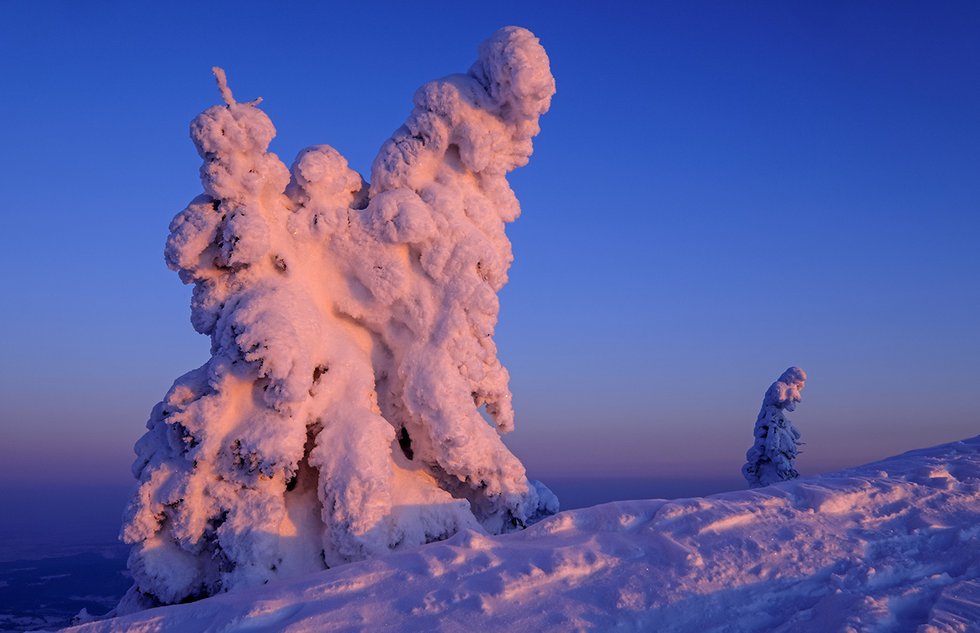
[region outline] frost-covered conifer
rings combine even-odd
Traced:
[[[799,474],[794,467],[793,461],[799,453],[800,441],[800,434],[784,414],[785,411],[793,411],[797,403],[801,401],[801,394],[807,378],[805,372],[797,367],[790,367],[768,388],[754,428],[754,444],[746,453],[747,462],[741,471],[751,487],[759,487],[786,480],[798,478]]]
[[[276,130],[256,103],[236,103],[219,68],[215,70],[226,105],[211,107],[193,121],[190,134],[204,162],[201,173],[204,192],[173,220],[165,254],[168,265],[194,286],[191,321],[196,330],[211,337],[211,360],[180,378],[153,411],[133,468],[141,484],[128,510],[122,538],[133,546],[129,564],[136,583],[119,611],[186,600],[443,539],[464,528],[500,533],[517,529],[558,508],[548,488],[527,480],[524,468],[498,437],[514,428],[507,372],[498,360],[493,336],[499,308],[497,292],[505,284],[512,254],[504,229],[521,211],[505,175],[526,162],[555,88],[546,53],[530,31],[508,26],[484,43],[470,72],[426,84],[416,93],[414,111],[379,151],[368,185],[333,148],[321,144],[302,151],[290,170],[268,148]]]

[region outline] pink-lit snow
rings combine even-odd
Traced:
[[[792,367],[771,388],[759,418],[784,424],[786,441],[754,456],[784,455],[776,471],[749,478],[752,484],[780,483],[705,498],[616,502],[541,518],[558,510],[546,487],[527,479],[523,466],[498,437],[514,427],[508,378],[493,341],[502,289],[512,257],[504,227],[521,213],[505,175],[526,163],[555,89],[546,53],[531,33],[511,26],[491,36],[468,72],[423,85],[407,120],[380,149],[368,183],[329,145],[303,149],[289,170],[268,148],[276,130],[256,102],[236,103],[221,69],[215,70],[225,105],[209,108],[192,123],[204,189],[172,222],[166,260],[194,290],[191,323],[212,340],[212,359],[179,379],[153,413],[134,470],[141,483],[123,529],[135,585],[117,609],[121,617],[82,625],[78,633],[289,631],[805,631],[971,631],[980,619],[980,437],[914,452],[852,470],[795,480],[796,433],[780,413],[798,401],[806,375]],[[136,611],[149,606],[217,595],[193,603]]]
[[[200,173],[204,191],[173,219],[165,254],[169,266],[194,287],[191,322],[196,330],[211,337],[211,359],[180,377],[151,414],[133,469],[141,484],[128,509],[121,537],[133,547],[128,566],[136,582],[118,610],[127,612],[277,580],[446,538],[462,530],[513,531],[558,510],[558,502],[545,486],[527,479],[524,467],[499,438],[515,427],[508,372],[499,361],[493,335],[512,253],[504,227],[521,213],[506,173],[526,164],[555,89],[546,52],[528,30],[507,26],[484,41],[469,71],[424,84],[416,93],[412,113],[380,148],[368,184],[335,149],[321,144],[302,150],[290,169],[267,148],[277,131],[256,102],[236,103],[222,70],[214,69],[225,104],[210,107],[191,122],[191,136],[204,163]]]
[[[283,631],[291,632],[366,631],[402,632],[504,630],[512,633],[546,631],[669,631],[698,633],[730,631],[915,631],[930,632],[977,631],[980,624],[980,436],[966,440],[912,452],[850,470],[703,498],[617,502],[561,513],[520,532],[495,537],[469,530],[444,542],[351,564],[261,588],[240,590],[186,605],[164,607],[71,629],[75,633],[107,633]]]

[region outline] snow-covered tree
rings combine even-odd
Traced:
[[[555,89],[547,55],[530,31],[508,26],[484,42],[470,71],[426,84],[416,93],[413,112],[378,152],[369,185],[336,150],[322,144],[303,150],[289,170],[268,148],[276,129],[256,103],[236,103],[219,68],[215,71],[225,104],[210,108],[193,120],[190,134],[204,162],[201,173],[204,192],[173,220],[165,253],[168,265],[194,286],[191,321],[196,330],[211,337],[211,360],[179,378],[153,413],[138,444],[134,472],[141,484],[128,510],[121,538],[133,545],[129,566],[136,583],[119,610],[182,601],[443,539],[464,528],[500,533],[520,528],[558,508],[556,498],[544,486],[528,480],[523,466],[498,437],[514,428],[508,371],[499,362],[493,336],[499,309],[498,295],[513,257],[504,228],[521,212],[505,174],[527,163],[540,116],[546,112]]]
[[[759,487],[799,477],[799,473],[795,470],[793,462],[799,452],[800,434],[785,415],[784,411],[793,411],[797,403],[801,401],[801,394],[807,378],[805,372],[797,367],[790,367],[767,389],[754,429],[754,444],[746,453],[747,462],[741,471],[751,487]]]

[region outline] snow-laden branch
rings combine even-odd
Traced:
[[[211,69],[217,83],[221,96],[227,106],[237,105],[227,81],[226,73],[222,68],[215,66]],[[244,105],[258,105],[263,101],[261,96],[252,101],[244,103]]]

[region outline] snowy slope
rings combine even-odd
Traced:
[[[749,490],[691,499],[618,502],[559,514],[518,533],[491,537],[472,531],[411,551],[351,564],[263,588],[238,591],[189,604],[160,608],[71,629],[80,633],[179,631],[183,632],[294,631],[576,631],[980,631],[980,436],[971,439],[913,452],[851,470]]]

